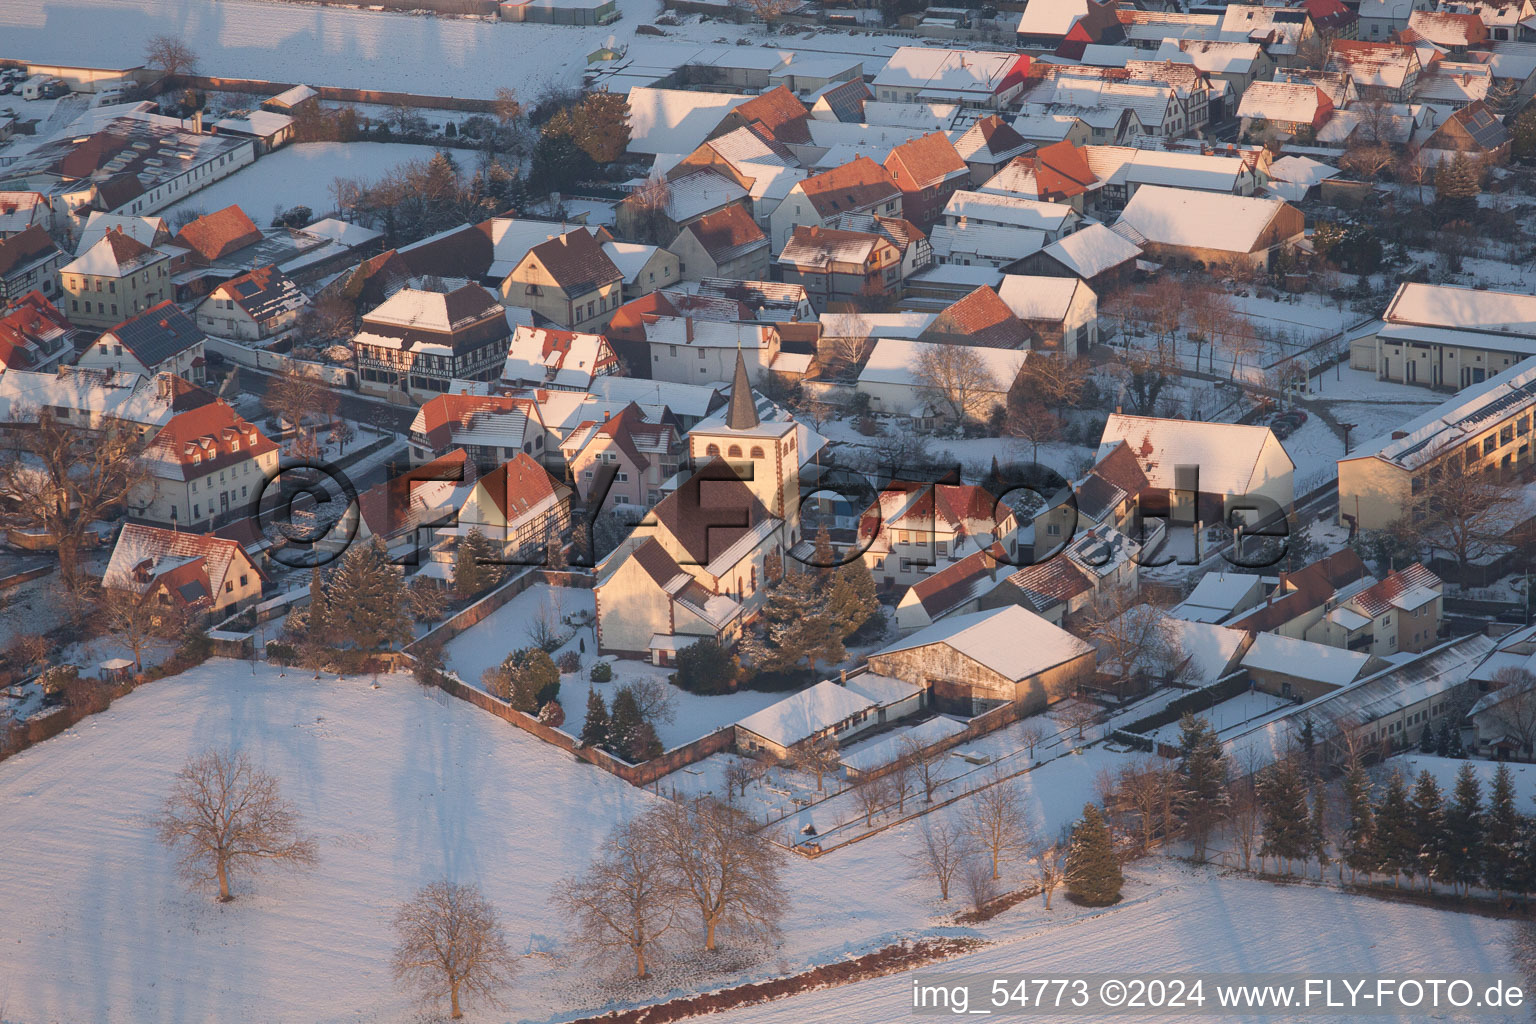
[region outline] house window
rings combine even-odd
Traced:
[[[760,446],[752,446],[750,453],[750,457],[754,459],[761,459],[765,457],[764,449]]]
[[[740,446],[732,444],[729,448],[728,453],[730,458],[740,458],[742,455],[742,450]]]
[[[720,450],[718,445],[712,443],[706,446],[706,456],[714,457],[720,455]]]

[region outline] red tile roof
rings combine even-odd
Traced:
[[[186,225],[176,237],[179,244],[184,245],[206,261],[216,260],[262,240],[262,233],[238,205],[231,205],[221,210],[200,217]]]
[[[901,191],[888,170],[865,156],[859,156],[848,163],[815,176],[804,179],[799,185],[819,215],[825,219],[844,213],[864,210],[883,202],[899,198]]]
[[[534,246],[528,255],[537,260],[567,295],[585,294],[598,288],[622,280],[623,276],[591,233],[582,227]]]
[[[794,94],[782,85],[752,98],[734,109],[727,121],[740,118],[745,124],[763,129],[773,140],[788,144],[809,144],[811,140],[807,126],[808,110]]]
[[[421,484],[427,482],[473,483],[476,477],[476,467],[461,447],[372,487],[358,495],[359,516],[374,536],[387,537],[421,524],[426,510],[418,503],[413,503],[413,497]]]
[[[563,490],[563,485],[558,484],[542,466],[527,454],[520,454],[480,479],[479,483],[496,506],[509,526],[518,522],[546,500],[557,497],[557,488]]]
[[[26,229],[5,239],[0,239],[0,278],[20,267],[26,266],[51,253],[58,253],[58,248],[46,231],[36,225],[29,225]]]
[[[259,568],[251,563],[239,542],[209,534],[201,534],[130,523],[122,528],[103,579],[104,585],[129,590],[147,596],[163,584],[173,601],[182,607],[203,608],[214,604],[232,570],[243,569],[265,580]]]
[[[212,402],[174,415],[159,432],[149,446],[146,455],[159,463],[160,467],[174,469],[173,476],[189,480],[276,450],[278,445],[263,435],[258,428],[242,418],[221,398]]]
[[[1374,618],[1392,609],[1394,600],[1403,594],[1418,587],[1440,589],[1443,581],[1420,563],[1416,562],[1401,570],[1392,573],[1384,579],[1351,597],[1348,602],[1359,608],[1364,615]]]
[[[884,165],[898,184],[906,191],[917,191],[937,185],[952,177],[968,175],[967,166],[947,136],[936,131],[900,144],[890,151]]]
[[[48,342],[73,331],[72,325],[41,292],[34,290],[10,305],[0,317],[0,369],[10,368],[27,369],[36,365],[35,354]]]
[[[687,226],[686,230],[691,232],[716,265],[732,260],[743,254],[768,245],[768,240],[751,216],[741,206],[732,205],[702,218]]]
[[[922,333],[918,340],[957,343],[984,347],[1014,349],[1028,348],[1036,332],[1019,320],[991,287],[982,286],[944,309]]]

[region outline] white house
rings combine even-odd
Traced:
[[[919,367],[923,358],[942,359],[951,346],[935,343],[885,338],[878,340],[857,380],[857,391],[869,395],[871,410],[880,413],[926,419],[939,418],[949,414],[945,409],[952,404],[963,406],[974,419],[984,419],[995,405],[1006,407],[1009,394],[1021,373],[1028,355],[1026,351],[964,346],[964,352],[975,354],[991,383],[962,390],[940,386],[940,381],[926,376]]]

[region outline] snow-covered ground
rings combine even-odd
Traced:
[[[1429,770],[1448,797],[1451,792],[1461,765],[1471,764],[1482,786],[1482,797],[1486,806],[1498,766],[1497,762],[1475,759],[1460,759],[1415,753],[1396,756],[1381,762],[1374,770],[1375,774],[1384,780],[1386,774],[1395,769],[1401,771],[1410,782],[1423,770]],[[1527,814],[1536,812],[1536,765],[1509,763],[1509,767],[1515,789],[1518,810]]]
[[[370,142],[293,143],[168,208],[159,215],[169,218],[186,209],[210,213],[233,204],[238,205],[260,226],[266,226],[276,213],[301,205],[310,207],[317,219],[324,216],[336,206],[330,184],[339,177],[371,184],[392,168],[408,161],[429,159],[438,151],[431,146]]]
[[[912,1016],[913,975],[1005,975],[1046,977],[1087,972],[1358,972],[1432,975],[1438,972],[1509,972],[1507,923],[1470,916],[1397,905],[1312,886],[1281,886],[1160,862],[1131,869],[1121,905],[1091,912],[1058,898],[1049,912],[1035,899],[997,919],[997,944],[940,965],[727,1012],[717,1018],[729,1024],[800,1024],[810,1020],[872,1022],[923,1019]],[[1180,1018],[1144,1013],[1121,1015],[1071,1015],[1073,1021],[1148,1021]],[[1525,1020],[1525,1013],[1504,1016],[1484,1014],[1435,1016],[1435,1020]],[[1222,1017],[1235,1024],[1299,1018],[1233,1014]],[[1323,1014],[1304,1018],[1320,1024],[1354,1019]],[[1424,1020],[1428,1017],[1382,1017],[1376,1020]],[[972,1012],[986,1008],[972,1001]]]

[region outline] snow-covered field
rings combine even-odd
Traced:
[[[266,226],[277,212],[301,205],[309,206],[318,219],[334,208],[335,202],[330,186],[337,177],[372,183],[393,167],[414,160],[428,160],[438,151],[430,146],[368,142],[345,143],[301,143],[287,146],[161,212],[168,219],[184,208],[209,213],[238,204],[259,226]]]
[[[1130,870],[1123,903],[1104,911],[1086,911],[1059,899],[1048,914],[1036,899],[999,918],[997,944],[921,971],[925,975],[1004,974],[1046,977],[1087,972],[1362,972],[1431,975],[1437,972],[1507,972],[1508,924],[1470,916],[1401,906],[1305,885],[1280,886],[1159,862]],[[728,1012],[717,1018],[730,1024],[802,1024],[807,1021],[883,1022],[924,1018],[912,1016],[912,976],[909,972]],[[1148,1021],[1180,1018],[1143,1014],[1071,1016],[1072,1021]],[[1521,1015],[1437,1015],[1433,1020],[1528,1020]],[[1234,1022],[1276,1021],[1302,1018],[1231,1014],[1222,1019]],[[1306,1016],[1319,1023],[1355,1019],[1347,1016]],[[1376,1020],[1426,1020],[1418,1017],[1372,1017]]]

